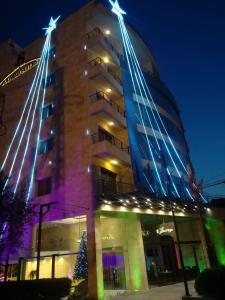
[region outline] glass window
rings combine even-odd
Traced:
[[[40,180],[38,180],[37,192],[37,196],[42,196],[48,194],[50,194],[52,189],[52,178],[50,177],[45,178]]]
[[[49,55],[49,59],[54,59],[56,56],[56,47],[52,47],[50,50]]]
[[[43,106],[42,117],[43,121],[44,120],[48,118],[49,116],[53,115],[54,109],[53,110],[53,105],[52,103],[48,105],[47,104],[44,108]]]
[[[45,154],[51,151],[54,145],[54,141],[53,138],[49,138],[51,139],[41,141],[39,147],[39,153],[41,154]]]
[[[55,75],[53,74],[51,74],[47,77],[46,82],[44,77],[43,82],[43,87],[47,88],[48,87],[55,83]]]

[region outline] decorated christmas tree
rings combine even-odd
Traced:
[[[85,231],[82,235],[80,243],[80,248],[77,258],[74,271],[74,278],[77,279],[87,279],[88,277],[88,272],[87,253],[87,235]]]

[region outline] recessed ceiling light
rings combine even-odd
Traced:
[[[103,59],[105,63],[109,63],[109,58],[108,57],[104,57]]]
[[[105,34],[108,35],[112,34],[111,33],[111,32],[108,28],[106,31],[105,29]]]
[[[116,160],[111,160],[111,163],[115,165],[118,165],[118,161]]]
[[[108,123],[109,126],[114,126],[116,124],[112,121],[111,121],[109,122]]]
[[[112,91],[112,89],[111,88],[107,88],[106,91],[107,93],[111,93]]]

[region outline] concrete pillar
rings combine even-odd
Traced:
[[[104,299],[104,287],[103,283],[102,260],[102,255],[101,234],[100,217],[98,216],[95,217],[95,214],[92,210],[87,216],[87,233],[88,265],[88,289],[89,295],[91,299],[102,300]]]
[[[148,290],[148,283],[146,266],[144,250],[142,234],[141,225],[138,215],[134,214],[128,214],[125,220],[125,230],[124,243],[125,265],[126,281],[128,290]]]
[[[200,239],[201,241],[203,251],[204,261],[205,259],[206,268],[210,268],[210,263],[208,255],[207,246],[207,245],[205,237],[204,229],[200,221],[197,221],[197,225]]]

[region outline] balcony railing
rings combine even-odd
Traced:
[[[118,148],[119,149],[129,154],[130,154],[130,147],[109,133],[105,131],[101,131],[92,135],[92,143],[95,144],[105,141],[107,141]]]
[[[91,69],[95,67],[101,66],[103,68],[122,86],[122,81],[118,75],[116,74],[115,73],[111,67],[110,67],[105,63],[104,62],[102,58],[98,57],[88,62],[89,68],[91,68]]]
[[[109,106],[110,104],[110,106],[124,117],[126,117],[126,113],[124,109],[123,109],[118,105],[103,92],[102,91],[98,91],[95,93],[90,96],[89,96],[91,103],[94,103],[101,100],[105,101]]]
[[[98,38],[101,38],[113,52],[114,52],[118,59],[120,59],[120,55],[115,48],[109,41],[105,36],[100,29],[96,27],[96,28],[86,34],[87,40],[87,41]]]
[[[94,190],[96,195],[104,195],[123,194],[130,193],[135,191],[135,189],[134,185],[126,183],[113,181],[109,181],[102,179],[95,179],[94,182]]]

